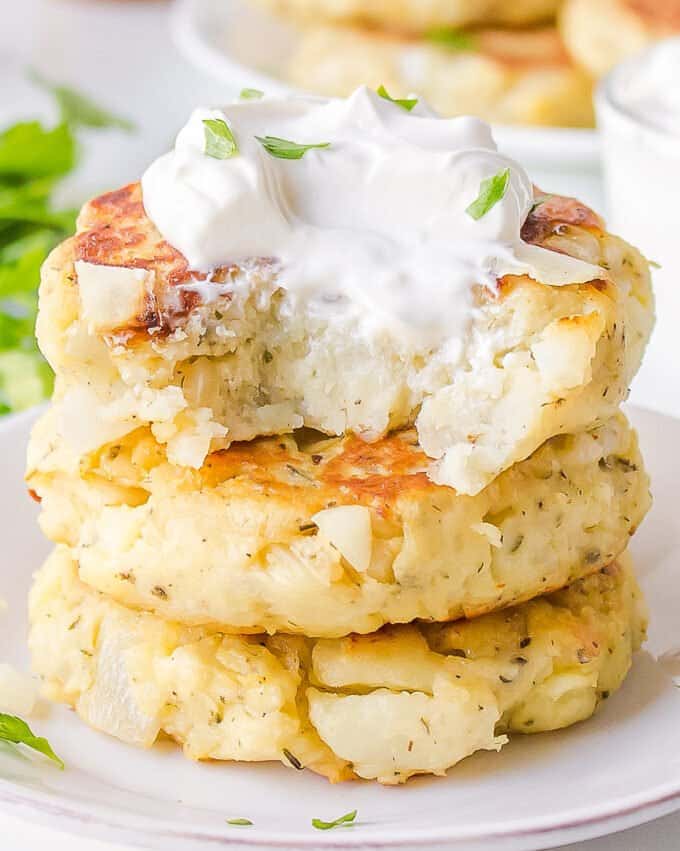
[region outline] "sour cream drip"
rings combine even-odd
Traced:
[[[522,243],[519,231],[534,202],[530,178],[518,164],[497,152],[489,126],[474,118],[441,119],[420,102],[411,113],[363,86],[345,101],[301,97],[273,98],[235,103],[222,109],[197,109],[177,137],[174,150],[154,162],[142,178],[145,210],[165,239],[183,253],[193,268],[208,273],[218,266],[264,256],[280,262],[279,284],[318,311],[360,310],[372,320],[412,335],[421,344],[436,346],[445,341],[461,340],[471,316],[473,284],[494,286],[498,275],[527,273],[543,283],[555,285],[590,280],[602,272],[586,263]],[[509,185],[503,199],[477,221],[465,211],[479,193],[481,181],[510,167]],[[239,154],[226,160],[205,155],[205,118],[225,120],[237,141]],[[309,150],[299,161],[273,158],[255,137],[270,135],[302,143],[330,142],[329,148]]]

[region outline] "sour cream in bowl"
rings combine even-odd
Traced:
[[[657,305],[657,326],[636,386],[635,401],[680,416],[680,378],[677,367],[680,350],[677,323],[680,312],[680,287],[678,283],[678,250],[680,227],[680,56],[680,38],[672,38],[659,43],[616,67],[600,84],[596,97],[597,118],[602,138],[602,150],[610,229],[626,238],[633,238],[648,258],[658,264],[654,276]]]

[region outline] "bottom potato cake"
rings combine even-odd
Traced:
[[[177,741],[192,759],[256,761],[281,760],[284,764],[312,769],[334,781],[361,777],[393,785],[421,773],[441,774],[475,750],[499,750],[512,732],[530,733],[561,728],[585,719],[620,685],[644,636],[646,613],[627,557],[568,588],[518,606],[469,621],[391,626],[369,635],[317,640],[292,635],[228,635],[206,627],[185,627],[152,614],[130,610],[81,583],[70,549],[59,545],[38,574],[30,596],[30,644],[35,672],[43,678],[49,698],[71,704],[87,723],[128,743],[149,747],[163,734]]]
[[[284,436],[239,444],[210,456],[200,470],[190,471],[169,464],[148,430],[142,429],[105,449],[91,466],[68,472],[52,434],[49,413],[34,435],[34,445],[49,446],[27,481],[42,500],[41,528],[53,542],[72,546],[82,581],[128,606],[145,609],[188,625],[218,625],[224,632],[282,632],[324,637],[373,632],[387,623],[407,623],[419,618],[440,621],[476,616],[558,589],[611,563],[625,548],[650,505],[649,488],[635,434],[622,415],[590,431],[553,438],[473,497],[431,482],[424,473],[428,463],[412,430],[400,432],[369,445],[355,437],[306,441],[302,436]]]

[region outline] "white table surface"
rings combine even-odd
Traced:
[[[21,68],[33,67],[55,80],[75,86],[95,96],[101,104],[130,118],[139,126],[135,135],[89,133],[85,141],[88,153],[76,185],[66,192],[79,202],[77,195],[99,191],[137,178],[151,158],[169,146],[174,134],[195,104],[221,102],[249,81],[236,79],[230,92],[190,66],[173,47],[168,30],[168,5],[160,0],[153,2],[90,2],[71,0],[1,0],[2,22],[0,29],[0,126],[20,116],[28,117],[50,110],[50,102],[22,79]],[[0,812],[0,848],[4,851],[33,851],[38,848],[53,851],[131,851],[123,846],[74,837],[16,819],[11,813]],[[567,847],[572,851],[674,851],[680,846],[680,813],[644,826],[598,840]],[[602,188],[593,185],[592,196],[599,196]]]

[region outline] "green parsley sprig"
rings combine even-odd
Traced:
[[[60,119],[56,126],[49,128],[36,121],[21,121],[0,131],[0,414],[21,410],[41,401],[51,392],[53,376],[37,347],[34,334],[40,268],[50,250],[74,230],[76,211],[71,209],[56,209],[52,202],[52,194],[58,182],[73,171],[78,161],[77,129],[109,127],[130,130],[131,123],[97,106],[88,98],[65,86],[54,84],[32,72],[32,80],[52,93],[59,109]]]
[[[53,95],[59,108],[61,123],[72,128],[82,127],[97,128],[117,128],[131,133],[136,126],[129,120],[102,108],[87,96],[67,86],[55,84],[47,80],[33,69],[29,75],[32,81],[44,88]]]

